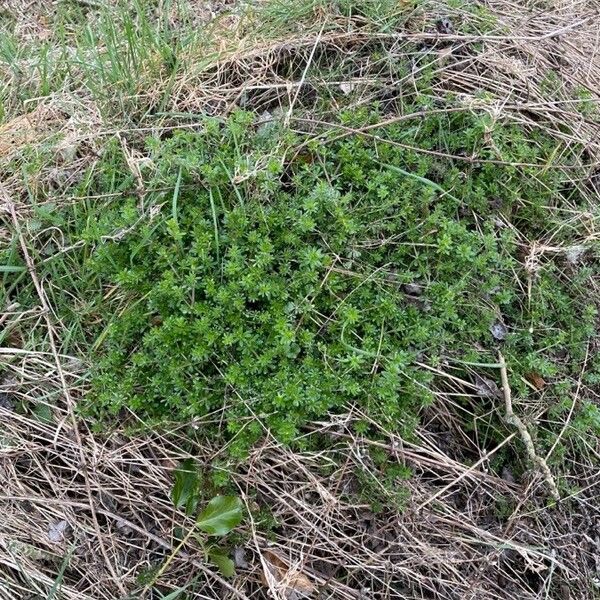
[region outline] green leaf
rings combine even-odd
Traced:
[[[54,583],[47,596],[47,600],[53,600],[61,589],[64,578],[65,572],[68,567],[75,550],[74,544],[65,555],[61,564],[58,574]]]
[[[53,413],[51,407],[47,404],[44,403],[34,404],[33,410],[33,414],[36,419],[43,423],[52,423],[53,419]]]
[[[209,503],[199,516],[197,522],[198,527],[203,531],[209,535],[222,536],[227,534],[241,522],[242,518],[242,504],[239,498],[232,496],[215,496]]]
[[[26,267],[22,266],[10,265],[0,265],[0,273],[13,273],[22,272],[26,271]]]
[[[175,472],[175,480],[171,495],[171,498],[176,508],[185,507],[186,514],[192,514],[197,506],[198,496],[198,489],[199,481],[198,472],[193,459],[190,458],[185,460]]]
[[[235,566],[233,561],[227,556],[223,553],[219,551],[211,551],[209,554],[209,558],[211,562],[215,565],[223,576],[228,577],[233,577],[235,574]]]
[[[175,600],[181,598],[182,594],[184,593],[187,586],[185,586],[177,589],[167,595],[162,597],[161,600]]]

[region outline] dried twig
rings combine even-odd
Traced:
[[[508,379],[507,368],[503,355],[499,351],[498,355],[499,359],[502,387],[505,403],[505,421],[518,429],[530,460],[537,465],[543,475],[552,496],[556,501],[560,501],[560,495],[553,476],[544,458],[540,456],[536,453],[532,437],[523,421],[514,412],[512,404],[512,398],[511,391]]]

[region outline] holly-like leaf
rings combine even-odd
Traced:
[[[197,521],[197,525],[201,530],[210,535],[218,536],[222,536],[227,534],[241,522],[242,518],[242,504],[239,498],[232,496],[216,496],[210,501],[206,507],[198,517]]]
[[[223,552],[216,550],[209,552],[209,558],[212,563],[216,566],[221,574],[226,577],[233,577],[235,574],[235,566],[233,561],[226,555]]]
[[[193,513],[197,504],[198,488],[199,482],[198,471],[192,458],[185,460],[175,472],[175,480],[171,495],[172,500],[176,508],[184,507],[187,514]]]

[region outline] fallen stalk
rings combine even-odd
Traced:
[[[552,496],[556,501],[560,501],[560,495],[554,478],[544,458],[543,458],[536,453],[532,437],[523,421],[513,412],[511,391],[508,380],[507,367],[503,356],[499,351],[499,365],[506,412],[505,419],[507,423],[516,427],[526,448],[528,456],[533,463],[538,466],[544,477],[546,483]]]

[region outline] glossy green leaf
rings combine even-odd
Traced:
[[[175,480],[171,496],[173,503],[177,509],[184,507],[187,514],[191,514],[195,510],[197,503],[198,490],[199,480],[197,468],[193,459],[186,459],[175,472]]]
[[[233,560],[231,559],[223,553],[218,551],[213,551],[209,553],[209,558],[212,563],[216,566],[221,574],[226,577],[233,577],[235,574],[235,566]]]
[[[209,535],[222,536],[227,534],[241,522],[242,518],[242,504],[239,498],[232,496],[217,496],[209,502],[207,506],[198,517],[197,524],[200,529]]]

